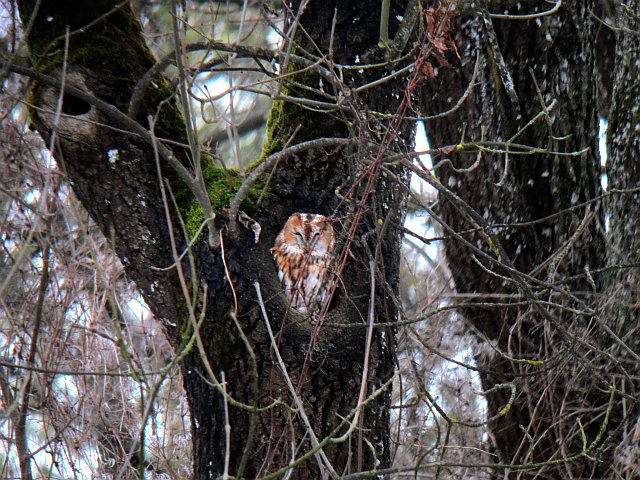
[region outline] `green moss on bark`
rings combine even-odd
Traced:
[[[225,169],[211,165],[203,169],[205,183],[214,212],[224,217],[224,210],[228,208],[244,180],[236,169]],[[268,193],[265,189],[267,176],[263,175],[254,184],[242,202],[241,207],[247,214],[254,215],[258,209],[258,200],[260,199],[260,207],[268,205]],[[190,238],[194,236],[205,220],[202,210],[193,198],[188,207],[184,212],[188,234]]]

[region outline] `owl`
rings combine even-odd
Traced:
[[[276,238],[275,245],[271,250],[282,286],[291,306],[301,313],[314,313],[320,311],[325,300],[329,279],[329,271],[334,245],[334,233],[333,228],[326,217],[318,214],[300,213],[293,213],[286,222],[282,230]]]

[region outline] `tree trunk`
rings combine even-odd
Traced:
[[[250,199],[241,205],[263,228],[257,244],[251,231],[223,232],[223,250],[210,247],[204,240],[195,243],[181,265],[184,276],[173,266],[175,255],[187,245],[178,219],[198,209],[188,189],[164,158],[157,161],[152,139],[122,132],[138,128],[88,96],[65,93],[61,117],[55,115],[60,88],[42,77],[33,92],[32,120],[47,143],[55,141],[54,156],[68,176],[76,194],[109,240],[157,318],[161,321],[180,361],[192,419],[194,479],[216,478],[224,474],[252,478],[292,467],[294,478],[321,478],[390,465],[389,403],[395,339],[393,329],[374,329],[368,345],[368,322],[393,322],[396,318],[400,238],[406,177],[402,170],[390,170],[385,178],[378,167],[384,151],[407,152],[411,127],[374,123],[368,112],[393,113],[401,106],[400,78],[359,95],[350,89],[385,74],[380,69],[345,74],[344,84],[330,85],[331,93],[348,100],[327,115],[289,103],[276,102],[270,118],[265,156],[301,141],[326,137],[362,137],[345,148],[315,148],[281,159],[268,181],[265,173],[259,182],[267,194],[259,207]],[[43,2],[35,13],[33,0],[18,2],[24,26],[34,21],[28,40],[33,66],[43,73],[127,113],[137,82],[155,64],[129,6],[113,8],[113,2]],[[339,234],[340,281],[329,310],[323,318],[310,318],[287,307],[269,250],[288,216],[295,211],[328,214]],[[333,63],[354,64],[357,57],[372,64],[383,57],[378,47],[379,1],[369,1],[348,7],[337,2],[313,2],[303,9],[292,52],[323,56],[333,47]],[[149,130],[149,115],[159,114],[154,136],[187,144],[183,122],[172,99],[173,88],[158,74],[145,92],[139,113],[134,118],[144,130]],[[315,74],[300,74],[281,86],[287,94],[314,99],[324,94]],[[218,181],[224,173],[203,159],[211,200],[232,197],[237,188]],[[179,209],[165,215],[161,180],[166,179]],[[394,2],[389,13],[391,36],[395,35],[404,6]],[[187,152],[173,146],[173,153],[187,169],[191,168]],[[363,395],[359,400],[365,365],[369,368]],[[220,229],[226,200],[217,211]],[[311,95],[300,84],[317,89]],[[274,341],[283,362],[274,354]],[[68,52],[64,49],[69,25]],[[357,406],[360,414],[352,429]],[[201,321],[195,336],[193,323]]]
[[[594,2],[564,2],[556,13],[527,20],[501,19],[481,15],[459,20],[456,38],[461,61],[451,69],[441,69],[432,91],[423,98],[427,115],[448,111],[463,97],[462,106],[445,117],[426,122],[432,148],[462,144],[447,162],[434,157],[437,175],[444,186],[440,193],[440,212],[448,235],[447,254],[458,292],[480,293],[479,306],[464,308],[464,314],[488,346],[476,356],[487,398],[492,442],[501,463],[516,466],[503,471],[521,479],[541,475],[547,478],[604,477],[610,473],[610,454],[601,431],[614,431],[614,415],[609,415],[611,376],[602,351],[592,342],[604,321],[597,306],[605,279],[599,269],[604,265],[604,214],[599,203],[590,202],[602,193],[599,183],[600,163],[597,147],[595,21],[590,15]],[[507,10],[515,15],[534,14],[538,6],[508,2]],[[512,385],[517,390],[514,402],[509,402]],[[620,396],[615,394],[613,411],[619,406]],[[493,13],[506,10],[493,4]],[[534,151],[515,144],[536,147]]]
[[[621,5],[618,17],[621,21],[616,44],[614,88],[607,132],[608,159],[607,163],[608,185],[609,192],[620,191],[608,198],[607,266],[611,269],[606,279],[603,303],[601,308],[603,320],[613,332],[601,335],[600,347],[616,361],[611,367],[612,385],[621,396],[616,411],[619,421],[616,442],[614,472],[621,478],[640,478],[640,392],[640,342],[638,332],[640,321],[638,314],[638,294],[640,282],[640,272],[638,265],[640,246],[640,230],[638,180],[640,176],[640,138],[638,134],[639,117],[638,112],[638,93],[640,89],[640,40],[636,15],[635,20],[631,13],[640,11],[640,2],[636,1],[627,2],[628,11],[623,10]]]

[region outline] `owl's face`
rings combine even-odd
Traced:
[[[290,252],[307,254],[322,255],[331,252],[333,246],[334,236],[333,228],[326,217],[318,214],[298,213],[294,213],[287,221],[276,242],[276,245],[286,246]]]

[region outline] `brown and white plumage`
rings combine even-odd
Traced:
[[[318,214],[295,213],[289,217],[282,230],[277,237],[274,246],[271,250],[285,294],[289,300],[292,307],[302,313],[319,311],[322,307],[325,300],[329,275],[328,271],[333,253],[334,241],[334,233],[333,228],[326,217]]]

